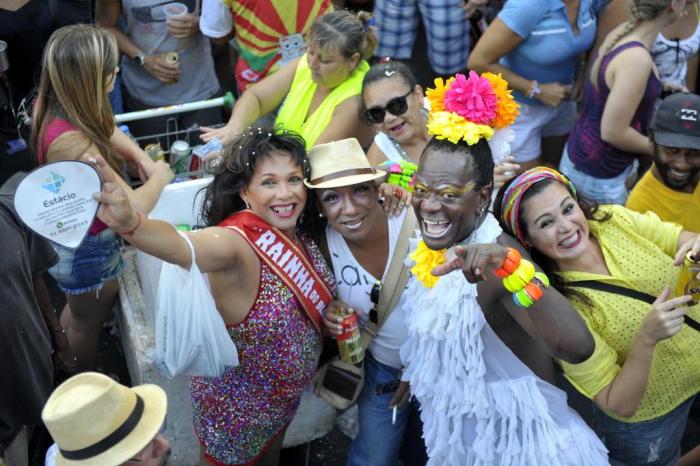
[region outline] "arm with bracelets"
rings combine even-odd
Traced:
[[[455,247],[456,258],[432,270],[434,275],[443,275],[460,268],[469,283],[477,283],[479,301],[484,311],[508,312],[519,326],[535,339],[541,342],[548,353],[553,357],[575,364],[587,360],[594,350],[593,338],[584,321],[566,298],[549,285],[549,279],[532,260],[527,252],[508,235],[502,234],[495,243],[460,246]]]

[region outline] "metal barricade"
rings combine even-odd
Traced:
[[[196,156],[192,154],[192,148],[199,143],[200,126],[196,124],[188,128],[179,128],[176,115],[187,112],[210,108],[221,107],[232,108],[234,101],[233,95],[228,91],[224,96],[216,98],[199,101],[114,115],[117,125],[127,124],[132,121],[143,120],[168,116],[173,116],[166,120],[164,131],[133,137],[142,149],[146,149],[145,141],[158,140],[161,145],[163,158],[171,165],[176,180],[180,180],[201,177],[205,173],[203,164],[191,164],[191,158]],[[188,154],[171,154],[172,144],[177,141],[185,141],[189,146]],[[216,127],[224,126],[222,122],[211,126]]]

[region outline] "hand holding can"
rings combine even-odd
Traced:
[[[359,364],[364,358],[364,351],[361,344],[361,339],[359,322],[352,308],[344,309],[340,308],[334,311],[342,318],[342,333],[336,337],[341,360],[350,364]]]
[[[692,255],[692,250],[688,250],[684,257],[674,294],[677,297],[688,295],[692,296],[692,301],[687,304],[693,306],[700,302],[700,278],[698,278],[700,271],[700,260],[695,260]]]

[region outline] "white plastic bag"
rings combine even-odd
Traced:
[[[189,239],[185,234],[178,232],[186,240],[192,254],[192,263],[190,270],[168,263],[163,263],[158,287],[155,334],[156,338],[156,364],[165,376],[172,378],[180,375],[214,377],[222,376],[226,367],[236,367],[238,363],[237,350],[227,331],[223,320],[217,309],[206,279],[197,266],[195,260],[194,249]]]

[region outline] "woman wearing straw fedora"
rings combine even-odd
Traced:
[[[46,466],[159,466],[165,464],[171,443],[159,433],[164,422],[167,409],[167,395],[158,385],[147,384],[129,388],[100,373],[87,372],[72,377],[58,387],[49,398],[42,412],[42,419],[56,443],[47,451]]]
[[[341,334],[343,319],[334,312],[338,306],[355,310],[363,328],[367,327],[373,305],[370,296],[375,283],[380,280],[391,287],[390,266],[393,256],[398,254],[401,265],[408,246],[400,251],[402,230],[407,212],[405,208],[400,215],[388,218],[378,201],[378,193],[375,181],[385,178],[385,172],[372,168],[358,141],[353,138],[315,146],[309,153],[310,175],[304,184],[315,192],[317,203],[327,223],[321,247],[336,276],[337,297],[324,314],[324,324],[333,336]],[[364,359],[365,383],[358,400],[359,418],[359,432],[352,444],[348,465],[395,466],[401,447],[405,457],[401,458],[404,465],[422,465],[426,462],[417,402],[404,403],[394,398],[401,367],[399,350],[407,335],[403,322],[403,303],[399,301],[389,314],[379,314],[374,323],[381,327],[369,346]],[[415,221],[406,220],[408,233],[413,233]],[[395,419],[391,415],[396,404]]]
[[[260,129],[248,133],[226,149],[224,158],[205,194],[202,216],[207,228],[186,234],[194,250],[196,264],[208,277],[216,305],[238,350],[239,366],[229,369],[219,378],[191,377],[190,388],[194,409],[195,431],[202,447],[200,464],[225,465],[276,465],[285,431],[296,412],[303,391],[310,383],[317,366],[322,346],[322,313],[334,294],[334,280],[320,252],[309,235],[312,230],[308,222],[319,219],[311,211],[302,216],[307,204],[307,191],[303,183],[306,170],[306,152],[303,139],[295,133]],[[102,203],[97,215],[138,249],[184,268],[190,268],[193,256],[187,241],[169,224],[141,217],[131,209],[127,199],[107,174],[102,193],[95,195]],[[105,164],[98,158],[98,169]]]

